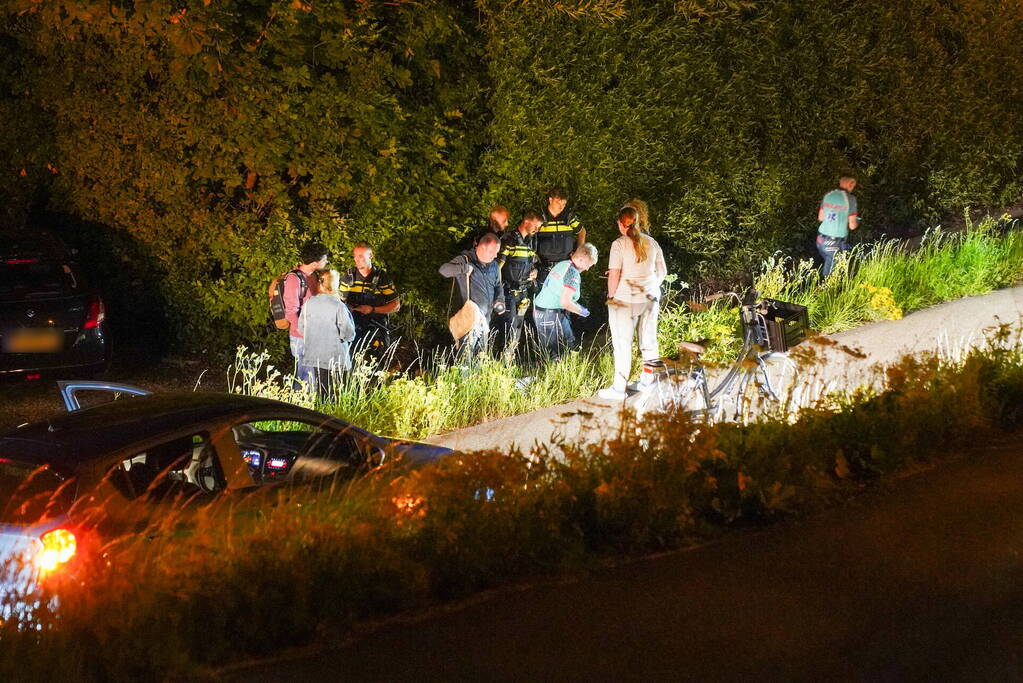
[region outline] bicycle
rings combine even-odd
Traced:
[[[690,355],[689,363],[661,359],[644,362],[643,375],[650,375],[645,392],[634,405],[637,415],[652,411],[667,412],[685,410],[692,418],[705,421],[738,420],[760,412],[768,405],[780,403],[791,391],[797,380],[797,364],[784,352],[771,350],[772,337],[768,323],[771,299],[745,303],[735,292],[723,292],[706,297],[709,302],[725,297],[733,297],[739,303],[743,332],[743,343],[740,352],[718,384],[710,389],[706,369],[700,359],[706,350],[706,340],[699,342],[681,342],[678,346],[680,352]],[[799,343],[805,333],[805,322],[789,344]],[[756,292],[751,292],[751,299],[756,300]]]

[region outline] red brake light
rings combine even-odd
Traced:
[[[87,311],[86,318],[84,325],[84,329],[92,329],[96,328],[102,323],[105,318],[105,307],[102,301],[98,296],[90,300]]]
[[[22,265],[35,263],[39,262],[39,258],[10,258],[5,260],[5,263],[9,265]]]
[[[37,564],[42,573],[49,573],[71,560],[77,552],[77,540],[73,532],[67,529],[59,528],[45,533],[41,538],[42,549],[37,557]]]

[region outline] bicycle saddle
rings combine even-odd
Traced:
[[[679,352],[684,351],[697,356],[705,352],[707,340],[702,340],[699,342],[694,342],[684,341],[679,343],[678,346]]]

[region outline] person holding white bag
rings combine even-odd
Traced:
[[[503,315],[505,307],[499,267],[496,258],[500,245],[499,239],[491,232],[480,237],[478,244],[474,248],[463,252],[439,268],[440,274],[457,282],[463,305],[451,320],[449,325],[460,353],[472,358],[479,356],[486,348],[490,329],[489,320],[492,313]]]
[[[621,236],[612,243],[609,258],[607,302],[609,327],[611,333],[615,370],[612,386],[598,392],[599,397],[611,400],[625,400],[632,368],[632,350],[634,337],[638,337],[639,348],[643,361],[654,360],[659,357],[657,331],[661,285],[667,274],[663,253],[658,243],[645,232],[637,202],[631,202],[618,212],[617,225]]]

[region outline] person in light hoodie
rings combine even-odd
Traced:
[[[303,363],[313,371],[313,380],[310,389],[321,396],[328,395],[333,389],[332,381],[352,367],[350,348],[355,336],[355,327],[353,317],[347,306],[338,296],[339,274],[333,270],[322,269],[316,272],[316,294],[308,299],[302,307],[298,322],[298,326],[304,340]]]

